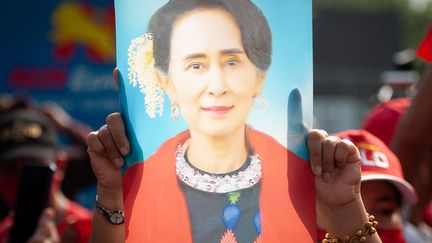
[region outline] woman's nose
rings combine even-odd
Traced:
[[[208,91],[209,95],[217,97],[225,95],[228,93],[228,89],[224,72],[222,68],[218,66],[217,67],[213,66],[210,70],[208,74]]]

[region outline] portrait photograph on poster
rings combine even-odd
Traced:
[[[115,4],[116,26],[116,46],[121,112],[131,146],[131,152],[126,158],[123,177],[126,242],[135,242],[140,239],[163,242],[280,242],[314,242],[316,233],[314,179],[310,169],[306,144],[307,130],[312,127],[313,70],[312,63],[312,0],[265,1],[261,0],[157,0],[116,0]]]

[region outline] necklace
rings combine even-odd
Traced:
[[[179,145],[176,151],[176,173],[179,179],[188,185],[196,189],[208,192],[225,193],[239,190],[251,187],[260,181],[261,177],[261,161],[258,154],[250,155],[250,165],[244,170],[232,175],[222,175],[220,176],[199,171],[186,162],[185,157],[185,150]]]

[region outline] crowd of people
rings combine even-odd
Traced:
[[[432,242],[432,208],[430,200],[430,181],[432,158],[429,128],[406,127],[405,122],[416,122],[415,115],[424,117],[427,111],[416,112],[411,105],[414,101],[409,98],[397,98],[378,105],[371,109],[359,130],[347,130],[333,135],[343,139],[347,139],[353,142],[359,150],[361,161],[361,195],[366,210],[375,216],[380,225],[376,228],[383,242]],[[88,242],[90,237],[93,212],[73,201],[73,192],[66,197],[64,191],[75,191],[76,189],[62,189],[67,169],[71,168],[70,163],[85,163],[90,166],[89,156],[77,157],[77,150],[86,151],[87,147],[85,139],[90,129],[72,118],[56,104],[36,104],[25,99],[4,94],[0,99],[0,142],[1,146],[0,167],[0,211],[1,215],[0,228],[0,242],[7,242],[14,222],[13,218],[21,172],[27,165],[48,166],[55,164],[56,169],[52,179],[48,208],[41,212],[39,220],[28,242],[64,242]],[[409,150],[404,162],[396,156],[404,149],[395,150],[397,143],[406,143],[408,141],[416,144],[415,154]],[[417,139],[403,141],[397,136],[413,136],[404,132],[415,128],[422,132],[415,137],[426,142],[420,145]],[[75,172],[69,179],[71,184],[78,188],[84,184]],[[68,146],[61,147],[57,137],[59,133],[68,134]],[[318,219],[318,238],[323,239],[326,231]],[[426,75],[421,87],[430,87],[427,82],[431,82]],[[430,127],[430,122],[424,124]],[[91,171],[90,167],[86,171]],[[82,168],[79,173],[83,173]]]
[[[359,150],[361,161],[361,195],[366,210],[375,216],[379,224],[377,230],[383,242],[432,242],[432,209],[430,198],[432,154],[430,122],[423,122],[430,109],[428,105],[424,105],[426,110],[417,111],[413,105],[422,106],[418,99],[431,105],[430,96],[421,97],[422,94],[429,94],[421,89],[430,89],[432,81],[429,75],[424,77],[418,96],[413,100],[406,98],[398,98],[375,106],[368,114],[361,129],[342,131],[334,135],[342,139],[347,139],[353,142]],[[29,165],[46,166],[55,165],[56,169],[53,175],[50,190],[49,205],[41,214],[32,234],[28,242],[67,242],[89,242],[93,213],[73,201],[73,192],[66,198],[61,186],[71,162],[83,161],[89,165],[90,161],[88,156],[73,160],[77,150],[85,151],[87,147],[85,138],[90,131],[86,126],[72,119],[59,107],[53,104],[35,104],[21,98],[5,95],[0,98],[0,155],[0,211],[1,215],[0,228],[0,242],[7,242],[14,224],[14,211],[19,188],[20,174],[24,167]],[[61,148],[57,136],[58,132],[68,134],[69,140],[73,147]],[[318,220],[318,238],[324,239],[325,226]],[[415,149],[404,151],[407,147],[398,144],[414,143]],[[71,174],[75,183],[76,187],[81,186],[77,174]],[[422,124],[413,126],[409,124],[418,122]],[[411,132],[418,132],[414,138]],[[399,160],[398,154],[404,154]],[[399,136],[407,136],[404,140]]]
[[[186,50],[196,48],[192,43],[204,43],[210,50],[202,55],[212,63],[222,62],[213,53],[218,53],[221,42],[230,48],[229,56],[221,56],[228,67],[239,65],[248,81],[241,87],[222,84],[215,79],[201,94],[216,99],[233,93],[242,95],[240,106],[248,107],[262,88],[267,70],[271,62],[271,46],[264,50],[257,50],[270,33],[264,17],[251,4],[204,5],[200,6],[192,5],[166,6],[151,19],[150,27],[157,45],[170,45],[169,53],[156,54],[159,81],[176,109],[181,109],[189,126],[189,132],[179,134],[162,146],[149,161],[137,165],[122,175],[123,157],[129,153],[130,147],[122,117],[118,112],[106,117],[107,124],[95,131],[72,117],[56,103],[39,103],[20,97],[9,95],[0,95],[0,243],[27,242],[31,243],[48,242],[172,242],[309,242],[313,239],[324,242],[358,242],[413,243],[432,242],[432,77],[432,66],[424,75],[417,87],[417,96],[391,99],[372,108],[364,120],[362,127],[329,135],[323,130],[309,130],[307,144],[311,162],[309,166],[266,135],[246,125],[247,111],[222,124],[194,112],[193,90],[179,91],[176,87],[186,76],[167,63],[178,63]],[[190,183],[184,176],[186,172],[173,169],[189,168],[193,175],[201,174],[232,179],[232,186],[213,187],[212,183],[206,184],[211,190]],[[298,207],[288,195],[288,187],[292,190],[311,189],[304,192],[304,199],[312,198],[316,209],[316,219],[310,220],[312,212],[291,213],[292,208]],[[286,161],[277,159],[287,154],[290,164],[298,170],[307,170],[315,188],[288,180]],[[96,183],[97,193],[95,204],[87,208],[75,201],[75,194],[81,187]],[[200,28],[208,34],[197,39],[192,32],[208,21],[217,22],[220,28]],[[260,23],[261,29],[257,31],[248,25],[251,18]],[[255,35],[254,43],[245,43],[241,35]],[[248,177],[247,172],[259,168],[258,177]],[[244,183],[236,175],[242,172],[248,180]],[[222,166],[212,162],[222,160],[227,162]],[[216,39],[221,33],[226,34],[224,40]],[[174,38],[186,41],[172,44]],[[241,14],[238,7],[249,8]],[[222,154],[211,149],[216,145]],[[196,64],[190,69],[204,68]],[[272,151],[265,149],[271,143]],[[187,41],[192,36],[196,42]],[[60,134],[67,141],[60,141]],[[116,69],[113,77],[117,81]]]

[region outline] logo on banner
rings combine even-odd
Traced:
[[[362,160],[362,164],[365,166],[372,166],[384,168],[388,168],[389,166],[389,161],[386,155],[382,152],[380,150],[378,147],[365,143],[357,143],[356,145],[359,149],[360,155]]]
[[[65,1],[57,6],[52,15],[52,19],[53,27],[51,36],[55,46],[53,53],[54,58],[57,60],[67,61],[74,57],[78,47],[83,48],[85,54],[91,62],[114,63],[115,59],[115,38],[114,33],[115,29],[114,12],[114,8],[100,8],[84,3]]]
[[[48,30],[52,47],[51,63],[56,65],[16,65],[11,68],[8,79],[8,87],[15,89],[29,89],[41,91],[48,90],[64,90],[68,83],[76,89],[77,83],[87,84],[88,79],[98,80],[93,76],[100,76],[80,67],[88,63],[95,64],[111,65],[115,63],[115,30],[114,9],[112,4],[107,7],[99,7],[85,3],[69,1],[63,1],[56,6],[51,14],[52,29]],[[58,65],[59,62],[63,64],[76,63],[81,64],[73,68]],[[80,60],[77,55],[81,50],[86,60]],[[70,79],[75,77],[80,77],[79,81]],[[102,80],[104,83],[112,77],[108,76],[110,78]],[[98,82],[92,82],[99,85]]]

